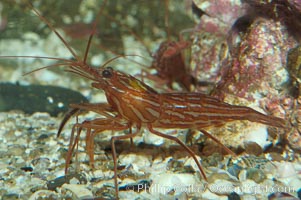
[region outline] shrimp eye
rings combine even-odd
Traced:
[[[111,78],[112,76],[112,68],[111,67],[107,67],[107,68],[103,70],[102,75],[103,77],[107,78]]]

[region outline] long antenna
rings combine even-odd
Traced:
[[[36,15],[46,24],[47,24],[50,29],[56,34],[65,46],[70,52],[77,61],[78,61],[82,60],[80,58],[75,52],[69,45],[61,35],[54,27],[50,22],[46,20],[46,18],[42,16],[38,10],[34,8],[34,6],[27,0],[28,4]]]
[[[167,41],[170,41],[170,34],[169,19],[169,7],[168,9],[169,4],[169,0],[165,0],[165,12],[164,19],[165,27],[167,34]]]
[[[100,17],[100,15],[104,9],[107,2],[107,0],[104,0],[104,4],[103,2],[102,6],[97,14],[93,24],[93,28],[91,34],[90,34],[88,42],[86,48],[83,62],[86,63],[89,51],[91,44],[92,39],[96,31],[96,29],[99,17]]]

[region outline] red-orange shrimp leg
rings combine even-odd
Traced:
[[[69,110],[65,115],[63,119],[60,124],[59,129],[58,127],[57,137],[59,137],[64,127],[71,117],[78,114],[80,111],[81,110],[77,108],[73,108]]]
[[[92,167],[94,167],[94,136],[98,133],[100,133],[106,130],[119,131],[125,130],[130,128],[129,124],[122,121],[117,117],[112,117],[110,118],[102,118],[96,119],[89,121],[83,121],[85,122],[75,124],[72,129],[70,141],[68,151],[66,158],[65,174],[66,173],[67,174],[70,161],[74,150],[79,141],[82,130],[85,129],[87,130],[86,135],[86,150],[88,154],[90,161],[91,168]],[[74,139],[75,132],[77,132],[76,136]]]
[[[149,131],[154,134],[160,137],[161,137],[174,141],[184,148],[190,155],[194,160],[198,167],[204,179],[207,181],[207,178],[205,173],[200,163],[196,157],[193,151],[180,140],[179,138],[162,133],[158,131],[154,130],[151,124],[149,124],[148,127]]]
[[[82,129],[79,125],[78,127],[79,124],[75,124],[72,128],[70,141],[69,144],[68,151],[66,157],[65,174],[69,173],[68,172],[69,165],[71,160],[72,154],[75,148],[76,145],[77,147],[80,137],[80,136]],[[75,130],[76,129],[77,134],[75,138],[74,139]]]
[[[111,137],[111,141],[112,153],[114,165],[114,183],[116,195],[116,196],[118,200],[118,190],[117,173],[117,156],[115,146],[115,141],[118,140],[125,140],[130,138],[134,138],[140,131],[141,126],[137,126],[136,132],[135,132],[131,134],[123,135],[119,136],[115,136]]]
[[[106,130],[118,131],[122,131],[131,128],[129,124],[128,123],[124,123],[117,117],[111,117],[113,118],[103,119],[102,118],[89,121],[84,121],[80,126],[87,129],[86,142],[86,150],[89,156],[91,166],[94,167],[94,136],[97,134],[102,132]]]
[[[225,151],[233,156],[237,156],[236,155],[234,152],[224,145],[215,137],[206,131],[204,130],[200,130],[203,134],[211,139],[223,148]]]
[[[85,112],[92,111],[100,114],[104,116],[109,118],[112,117],[112,114],[108,114],[108,113],[112,113],[113,111],[110,105],[106,103],[94,103],[96,104],[88,103],[80,103],[78,104],[70,104],[69,106],[71,109],[65,115],[63,119],[60,124],[57,135],[57,137],[59,137],[64,127],[71,117],[75,115],[79,115],[81,112]]]

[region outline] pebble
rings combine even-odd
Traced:
[[[242,167],[236,164],[235,164],[230,167],[228,167],[227,171],[233,176],[237,177],[237,179],[239,175],[242,170]]]
[[[216,200],[214,199],[228,200],[228,197],[223,195],[218,195],[213,193],[208,189],[204,191],[201,195],[201,199],[208,200]]]
[[[257,183],[259,183],[266,179],[266,176],[262,170],[255,168],[251,168],[247,169],[247,178],[253,180]]]
[[[238,189],[242,194],[254,194],[252,195],[256,194],[255,195],[257,194],[255,190],[258,188],[259,188],[260,184],[259,186],[255,181],[248,179],[244,181],[240,184],[240,185]]]
[[[228,200],[241,200],[240,196],[236,193],[235,192],[231,192],[228,196]]]
[[[21,156],[23,155],[26,148],[24,145],[20,144],[14,144],[16,145],[12,145],[8,146],[8,152],[12,155],[17,156]]]
[[[145,132],[143,135],[143,141],[147,144],[151,144],[156,145],[158,146],[163,144],[165,140],[163,139],[165,138],[160,137],[149,132]]]
[[[6,193],[8,194],[3,194],[2,199],[3,200],[18,200],[20,196],[19,194],[13,193]]]
[[[290,194],[282,192],[275,192],[275,193],[268,195],[268,200],[298,200],[300,199]]]
[[[245,170],[241,170],[238,176],[238,179],[241,181],[245,181],[247,178],[247,170],[243,169]]]
[[[263,152],[263,148],[255,142],[245,142],[244,145],[246,153],[249,154],[258,156],[259,155]]]
[[[242,199],[245,200],[257,200],[256,196],[254,195],[244,195]]]
[[[258,124],[258,126],[254,126],[254,128],[245,136],[244,145],[250,146],[250,145],[254,143],[258,145],[258,148],[256,145],[256,148],[253,147],[254,153],[256,155],[258,155],[263,152],[262,151],[266,147],[271,143],[266,139],[268,138],[267,127],[263,125],[259,126]],[[250,148],[250,147],[247,149],[252,152]],[[261,152],[260,150],[261,149]]]
[[[232,181],[236,181],[237,179],[229,174],[227,171],[221,170],[217,170],[217,171],[208,177],[208,182],[211,183],[215,182],[217,180],[223,180]]]
[[[183,174],[169,173],[165,173],[163,174],[157,175],[154,177],[152,177],[153,182],[149,188],[149,192],[153,195],[163,194],[167,194],[173,191],[175,195],[181,194],[183,192],[188,192],[189,194],[189,191],[193,192],[193,190],[199,190],[201,191],[204,187],[204,185],[198,183],[197,179],[196,178],[193,174]],[[195,188],[190,188],[193,186]]]
[[[63,190],[70,191],[72,194],[72,199],[77,200],[81,200],[86,199],[93,198],[93,194],[92,193],[89,189],[88,190],[86,185],[76,184],[64,184],[62,187]]]
[[[293,177],[289,182],[288,185],[291,190],[298,191],[298,190],[301,186],[301,179],[297,176]]]
[[[194,158],[190,157],[185,161],[184,166],[187,167],[192,167],[195,172],[199,172],[200,174],[200,171],[196,163],[193,159]],[[196,156],[197,160],[201,161],[201,158],[198,156]]]
[[[56,190],[57,188],[62,186],[63,184],[68,183],[72,180],[74,183],[75,179],[77,180],[76,182],[83,184],[83,183],[87,183],[86,177],[82,174],[74,173],[76,174],[69,174],[66,176],[64,176],[58,177],[53,180],[48,181],[47,184],[47,188],[50,190]]]
[[[28,200],[34,200],[41,199],[54,200],[59,199],[59,195],[56,192],[48,190],[40,190],[38,191],[37,191],[30,196]]]
[[[296,171],[292,163],[290,162],[277,162],[275,163],[277,167],[277,176],[280,178],[284,178],[296,176]]]
[[[120,163],[127,166],[131,165],[133,168],[135,172],[140,173],[144,170],[142,169],[148,167],[151,165],[150,160],[151,159],[144,155],[134,154],[135,153],[131,153],[129,154],[124,154],[120,155],[118,159]]]
[[[228,195],[234,191],[235,187],[234,183],[226,180],[217,180],[213,183],[208,184],[208,187],[210,191],[216,194],[221,195]]]

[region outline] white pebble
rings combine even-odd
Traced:
[[[223,196],[217,195],[211,192],[209,191],[211,190],[207,190],[203,193],[202,193],[201,197],[203,198],[201,199],[208,199],[212,200],[217,199],[228,200],[228,197],[227,196]]]
[[[286,178],[296,176],[296,171],[292,163],[288,162],[284,162],[276,163],[275,161],[275,163],[277,167],[277,174],[279,178]]]
[[[254,142],[258,144],[262,149],[264,149],[271,143],[268,140],[268,136],[267,127],[264,125],[257,125],[259,126],[254,126],[250,131],[245,137],[244,143]]]
[[[62,190],[63,189],[70,191],[73,195],[72,194],[73,198],[74,199],[78,200],[80,199],[84,199],[93,198],[93,196],[92,192],[87,189],[85,185],[73,184],[65,184],[62,186]]]
[[[197,184],[197,180],[195,176],[191,174],[180,174],[168,173],[166,174],[162,174],[158,175],[153,178],[153,182],[149,190],[150,193],[154,195],[163,194],[167,194],[172,191],[174,191],[174,194],[177,195],[183,193],[183,192],[188,193],[195,192],[198,190],[203,191],[204,187],[202,184]]]
[[[217,180],[213,183],[210,183],[208,186],[208,187],[211,192],[216,194],[221,195],[229,194],[233,192],[235,187],[233,183],[229,181],[225,180]]]
[[[199,172],[200,171],[196,163],[192,157],[189,157],[184,164],[184,166],[191,166],[194,170],[195,171]],[[199,161],[202,159],[200,157],[196,155],[197,160]]]
[[[147,144],[151,144],[156,145],[158,146],[163,144],[164,142],[164,138],[158,136],[151,133],[147,131],[145,133],[144,131],[143,137],[143,141]]]
[[[123,154],[119,156],[119,162],[127,166],[132,165],[134,171],[139,172],[143,171],[143,169],[150,166],[151,165],[150,160],[149,158],[144,155],[139,155],[133,153],[129,154]]]

